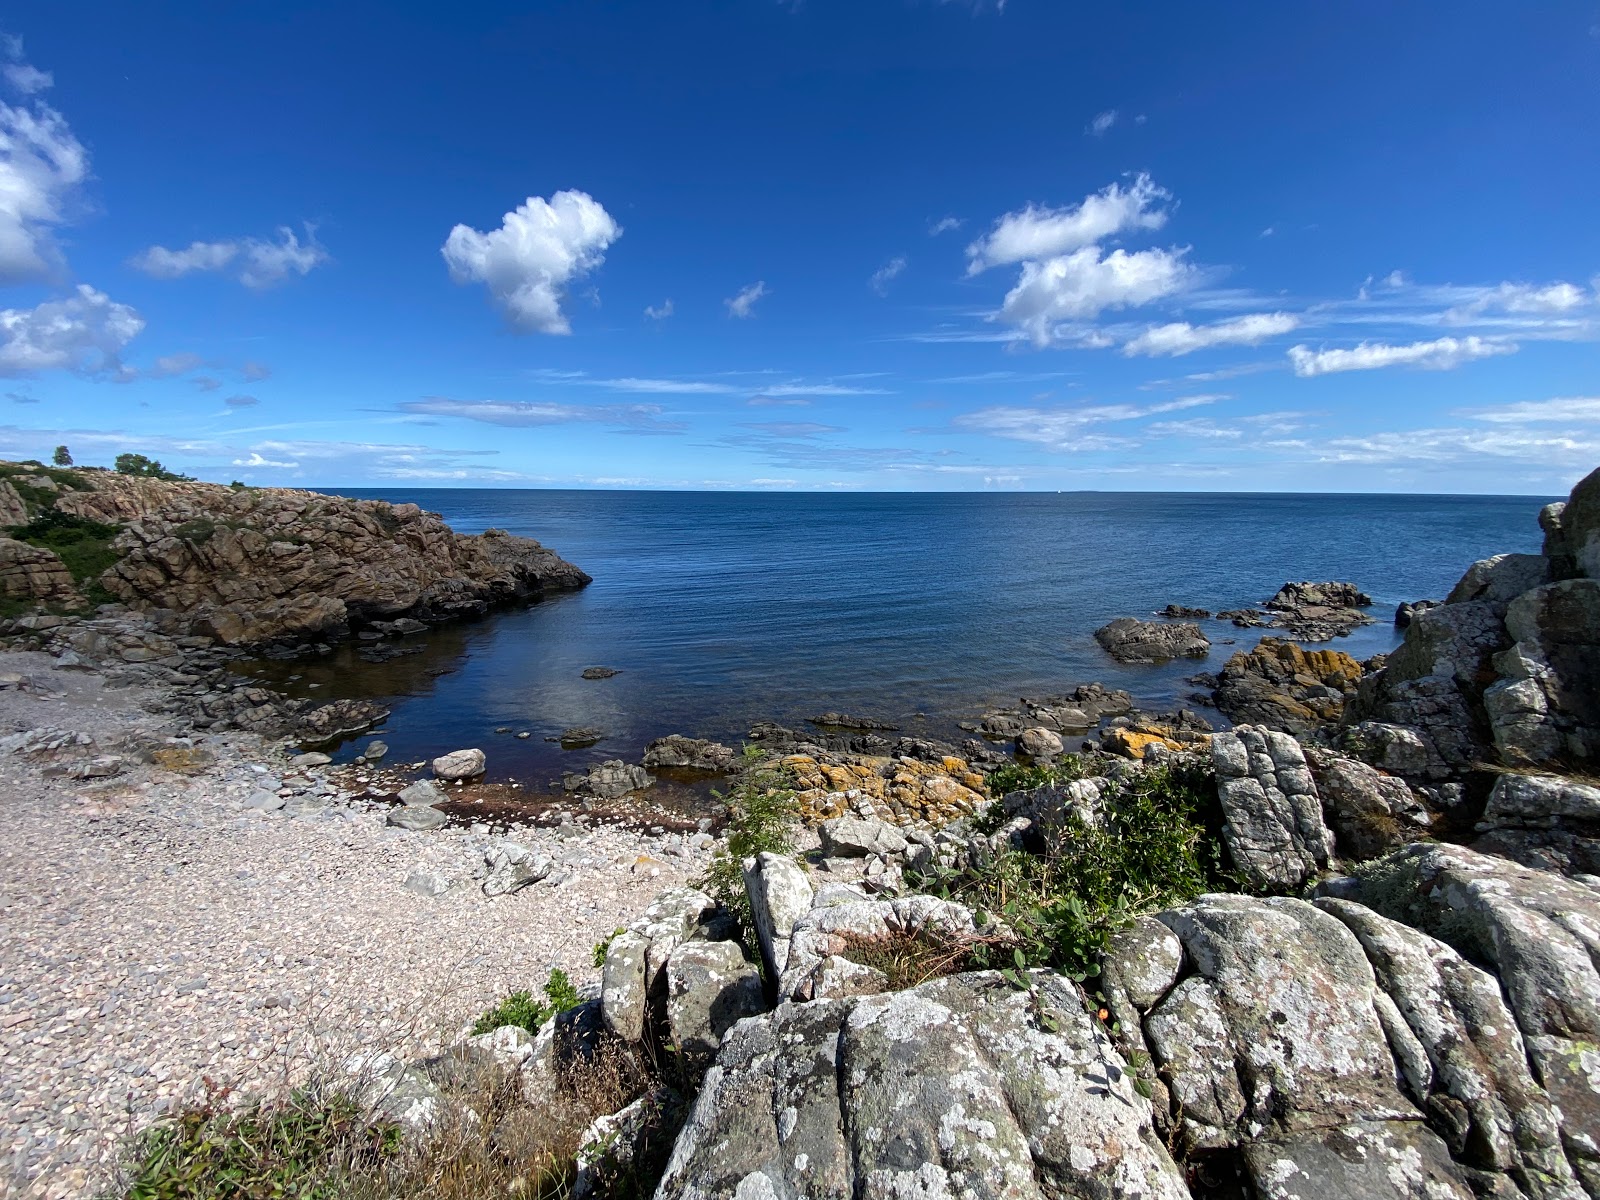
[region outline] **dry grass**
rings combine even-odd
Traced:
[[[1570,783],[1586,786],[1600,788],[1600,776],[1593,773],[1592,764],[1563,759],[1541,764],[1506,764],[1477,762],[1472,764],[1473,770],[1493,775],[1554,776]]]
[[[889,988],[896,991],[915,986],[928,980],[956,974],[981,967],[982,952],[1012,946],[1012,941],[995,937],[956,936],[929,929],[877,937],[846,933],[840,939],[844,944],[840,954],[854,963],[882,972],[887,978]]]

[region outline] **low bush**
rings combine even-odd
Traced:
[[[1095,973],[1109,937],[1138,914],[1181,903],[1204,891],[1226,885],[1216,844],[1203,823],[1215,803],[1214,780],[1199,767],[1161,765],[1128,772],[1105,788],[1097,817],[1069,812],[1044,838],[1040,851],[1004,850],[982,864],[955,871],[936,871],[918,881],[923,889],[957,899],[1004,922],[1017,935],[1014,943],[977,944],[973,949],[974,964],[1015,972],[1020,967],[1051,966],[1079,979]],[[1054,769],[1061,775],[1043,779],[1045,783],[1076,777],[1083,764],[1069,761]],[[1001,820],[998,803],[988,813],[991,825]]]
[[[82,583],[96,579],[105,571],[115,564],[119,556],[111,547],[111,543],[120,531],[119,527],[64,513],[50,507],[27,524],[13,529],[10,536],[17,540],[53,551],[60,557],[69,569],[75,582]]]
[[[228,1090],[208,1088],[204,1099],[148,1129],[138,1141],[124,1194],[127,1200],[262,1200],[288,1196],[301,1200],[329,1200],[342,1195],[355,1179],[373,1174],[401,1152],[401,1129],[390,1123],[369,1121],[360,1105],[344,1093],[301,1090],[279,1103],[259,1103],[236,1109],[229,1106]]]
[[[552,970],[542,989],[545,1000],[536,999],[530,990],[514,991],[478,1018],[471,1031],[475,1035],[485,1034],[505,1026],[518,1026],[534,1034],[553,1015],[577,1006],[582,1000],[565,971],[558,968]]]
[[[744,752],[744,769],[728,793],[716,793],[729,812],[725,843],[714,852],[711,863],[694,883],[734,915],[747,948],[754,944],[755,932],[741,865],[744,860],[761,853],[793,855],[799,820],[799,808],[792,776],[787,770],[768,763],[762,750],[748,746]]]

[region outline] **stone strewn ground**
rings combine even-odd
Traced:
[[[57,670],[45,654],[0,653],[0,672],[22,677],[0,693],[0,736],[30,730],[65,730],[94,739],[56,752],[0,754],[0,1193],[51,1198],[84,1195],[128,1128],[143,1124],[203,1077],[266,1087],[356,1044],[415,1053],[457,1033],[461,1023],[513,988],[536,986],[558,965],[580,982],[594,979],[590,948],[663,888],[695,875],[703,860],[683,837],[651,838],[615,828],[518,830],[517,840],[552,857],[571,877],[490,900],[473,879],[492,836],[463,829],[411,833],[385,826],[385,808],[372,809],[311,769],[296,783],[280,749],[238,732],[198,742],[216,761],[192,777],[137,762],[138,748],[185,749],[162,741],[177,728],[142,708],[158,697],[146,689],[104,690],[99,675]],[[407,890],[406,879],[419,867],[455,882],[439,899]],[[276,813],[250,807],[274,781],[300,790]],[[120,772],[102,780],[49,775],[110,769],[106,755],[121,757]]]

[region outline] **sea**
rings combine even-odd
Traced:
[[[919,736],[962,738],[961,723],[1021,697],[1059,694],[1089,680],[1128,690],[1148,710],[1190,705],[1195,672],[1216,670],[1263,634],[1220,621],[1201,622],[1214,647],[1209,658],[1151,666],[1120,665],[1096,645],[1093,630],[1119,616],[1148,616],[1170,602],[1218,611],[1260,603],[1289,580],[1350,580],[1373,595],[1376,623],[1332,644],[1362,659],[1398,645],[1391,617],[1399,601],[1443,597],[1472,561],[1497,553],[1538,551],[1541,498],[1488,496],[1133,493],[821,494],[627,491],[426,489],[397,486],[339,494],[420,504],[465,533],[496,527],[539,540],[595,577],[587,589],[417,636],[423,651],[380,664],[362,663],[348,645],[321,659],[259,664],[260,675],[297,696],[381,698],[393,711],[380,733],[402,761],[474,746],[487,751],[490,779],[542,789],[567,772],[613,757],[636,762],[649,740],[675,732],[738,744],[757,720],[797,726],[826,710],[870,717]],[[564,751],[556,740],[564,729],[586,726],[605,735],[594,747]],[[581,677],[594,665],[619,671],[603,681]],[[339,750],[346,760],[366,743],[363,737]]]

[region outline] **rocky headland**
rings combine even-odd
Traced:
[[[1600,1198],[1600,785],[1589,764],[1600,748],[1600,471],[1541,515],[1545,552],[1473,563],[1443,604],[1413,607],[1398,650],[1363,662],[1320,644],[1367,620],[1371,600],[1351,584],[1290,584],[1260,607],[1221,616],[1279,630],[1194,684],[1213,711],[1142,712],[1129,694],[1089,684],[982,715],[959,746],[905,735],[873,717],[824,712],[808,729],[755,725],[743,751],[682,733],[568,775],[543,824],[508,831],[471,817],[486,759],[471,748],[421,764],[380,745],[344,769],[307,750],[381,720],[381,711],[290,704],[229,674],[233,646],[156,598],[190,587],[200,609],[249,617],[220,558],[181,583],[173,571],[108,608],[13,617],[0,686],[0,769],[9,775],[0,1036],[13,1186],[63,1196],[116,1152],[117,1096],[135,1090],[135,1124],[193,1105],[199,1075],[247,1071],[318,1016],[351,1034],[337,1055],[302,1055],[268,1083],[317,1081],[399,1136],[374,1195],[424,1194],[415,1172],[445,1143],[503,1194],[652,1195],[668,1200],[798,1197]],[[657,773],[721,778],[726,811],[706,827],[602,823],[606,804],[648,801]],[[1164,621],[1121,624],[1100,643],[1146,661],[1194,655],[1204,611],[1173,605]],[[422,583],[403,612],[339,591],[347,625],[447,615],[447,598],[499,596]],[[531,1015],[489,1003],[534,986],[557,965],[581,986]],[[128,517],[114,577],[154,575],[142,518]],[[427,1037],[400,1018],[389,992],[431,1012]]]

